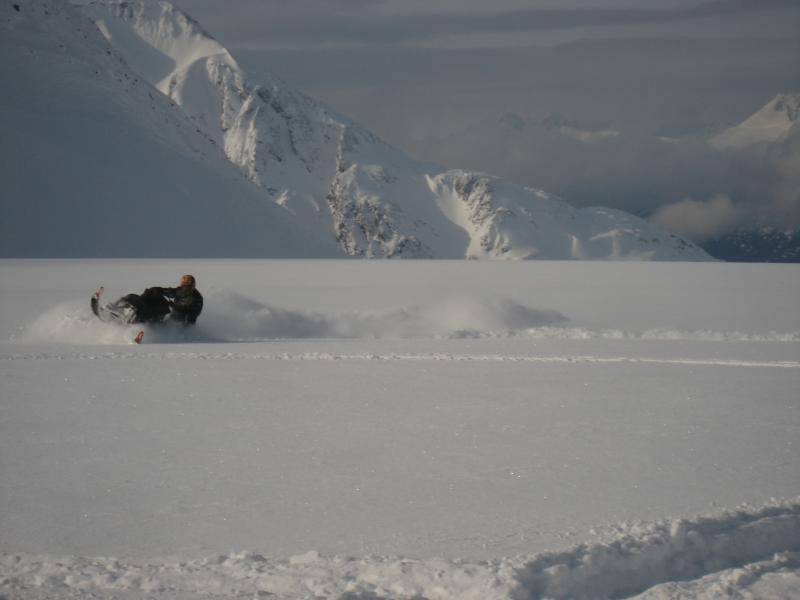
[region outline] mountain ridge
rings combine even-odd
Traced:
[[[134,257],[199,256],[240,257],[341,256],[335,244],[313,233],[274,204],[266,203],[238,169],[234,168],[209,137],[169,100],[131,70],[125,58],[109,44],[93,22],[71,4],[49,0],[28,0],[0,5],[0,74],[9,84],[3,96],[0,124],[2,147],[0,202],[0,255],[18,257]]]
[[[269,77],[252,84],[231,54],[193,19],[164,0],[101,0],[80,4],[126,69],[124,78],[140,81],[139,89],[159,90],[158,118],[180,122],[180,136],[194,135],[183,154],[201,154],[231,177],[218,158],[225,157],[253,187],[245,193],[241,181],[227,191],[216,185],[200,192],[192,174],[170,180],[167,166],[151,164],[143,140],[139,152],[122,152],[133,180],[137,169],[144,180],[160,179],[187,202],[198,192],[211,216],[241,201],[234,199],[244,196],[253,209],[242,217],[234,207],[225,217],[229,236],[240,237],[237,228],[263,227],[263,249],[251,239],[247,255],[392,258],[710,260],[709,255],[686,240],[629,214],[607,209],[575,209],[558,198],[540,190],[520,186],[483,173],[446,169],[414,160],[327,106]],[[110,104],[130,104],[135,115],[142,111],[143,94],[116,90]],[[225,246],[214,217],[197,217],[206,220],[199,229]],[[123,235],[118,246],[141,254],[143,244],[131,244],[131,235]],[[162,235],[180,225],[175,214],[156,228]],[[238,255],[241,244],[233,243],[222,255]],[[166,190],[150,209],[169,204]],[[113,193],[127,198],[135,194],[116,191],[112,182],[104,182]],[[175,253],[175,247],[162,247],[151,252]],[[138,132],[142,118],[125,126]],[[78,185],[80,178],[73,174],[69,185]],[[92,238],[93,228],[83,227],[84,234]],[[61,138],[56,141],[67,149],[69,143]],[[165,130],[155,134],[170,137]]]

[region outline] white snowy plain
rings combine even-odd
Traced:
[[[262,261],[2,261],[0,270],[0,598],[591,598],[800,597],[800,272],[798,266],[689,263]],[[102,283],[109,299],[153,285],[173,285],[184,271],[195,274],[207,303],[196,328],[187,331],[146,326],[143,345],[131,342],[137,330],[99,323],[89,311],[88,296]]]

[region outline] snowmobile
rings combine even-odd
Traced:
[[[140,294],[129,294],[111,303],[101,304],[100,300],[105,288],[100,286],[91,298],[90,305],[93,313],[102,321],[126,325],[140,323],[162,323],[168,320],[188,326],[195,323],[203,307],[203,297],[197,289],[194,276],[188,274],[182,276],[178,287],[149,287]],[[135,341],[140,344],[144,332],[140,332]]]
[[[103,322],[125,325],[144,323],[162,323],[169,318],[172,311],[172,299],[168,294],[162,293],[163,288],[149,288],[142,294],[129,294],[109,303],[101,304],[101,298],[105,287],[100,286],[91,297],[90,304],[92,312]],[[138,344],[142,342],[145,332],[141,329],[133,340]]]

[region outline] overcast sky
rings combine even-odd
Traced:
[[[229,46],[286,47],[307,49],[311,47],[394,45],[398,44],[473,48],[480,45],[501,46],[552,43],[591,36],[626,35],[686,35],[785,36],[797,35],[798,9],[796,0],[559,0],[495,0],[491,3],[473,0],[181,0],[177,3],[197,17]]]
[[[675,149],[651,144],[654,135],[699,135],[747,118],[779,92],[800,91],[800,0],[497,0],[309,0],[175,0],[226,46],[253,77],[272,73],[349,116],[415,156],[450,166],[481,169],[560,194],[575,204],[610,204],[648,216],[660,207],[690,199],[716,207],[733,207],[740,219],[787,218],[774,212],[775,177],[786,179],[780,169],[725,159],[698,143]],[[555,114],[587,128],[620,130],[626,134],[606,147],[553,138],[534,129],[512,138],[502,119],[508,112],[532,124]],[[789,181],[779,181],[784,206]],[[800,208],[789,214],[800,224]],[[713,222],[731,224],[735,219],[717,219]]]

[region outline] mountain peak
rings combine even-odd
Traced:
[[[765,106],[764,110],[772,110],[773,112],[785,115],[786,119],[791,122],[797,122],[800,117],[800,93],[788,93],[777,95],[772,101]]]
[[[738,125],[727,129],[709,140],[710,144],[720,150],[740,149],[759,143],[779,141],[785,139],[798,128],[798,117],[800,113],[800,94],[792,93],[783,93],[777,95],[756,112]]]

